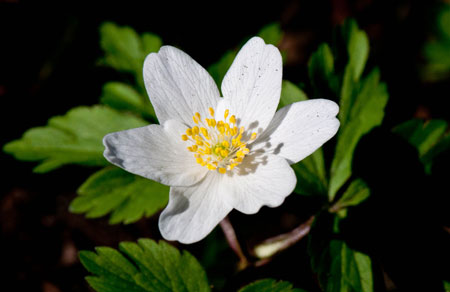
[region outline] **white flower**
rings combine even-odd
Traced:
[[[146,88],[160,124],[108,134],[104,139],[105,150],[104,155],[110,162],[130,172],[156,181],[171,186],[169,202],[159,219],[159,227],[164,239],[190,243],[202,240],[233,208],[245,214],[254,214],[264,205],[271,207],[278,207],[293,190],[296,184],[296,177],[290,165],[304,159],[336,134],[340,123],[335,117],[338,112],[338,106],[330,100],[317,99],[294,103],[276,112],[280,97],[282,74],[282,60],[278,49],[271,45],[266,45],[261,38],[255,37],[248,41],[238,54],[222,83],[223,99],[214,81],[204,68],[182,51],[170,46],[163,46],[158,53],[151,53],[146,59],[144,65],[144,77]]]

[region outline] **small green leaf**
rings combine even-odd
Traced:
[[[335,194],[351,175],[351,165],[354,151],[358,142],[361,138],[365,134],[375,127],[381,124],[384,116],[384,109],[388,100],[388,95],[386,85],[380,81],[380,75],[378,70],[374,69],[355,89],[353,93],[355,97],[348,115],[347,123],[341,126],[338,135],[338,140],[335,155],[331,166],[329,190],[328,192],[330,202],[334,199]]]
[[[440,153],[450,148],[450,135],[446,133],[448,126],[447,122],[443,120],[431,120],[426,122],[418,119],[414,119],[403,123],[394,128],[393,131],[397,133],[407,140],[412,145],[417,148],[418,153],[427,173],[431,173],[431,165],[434,158]]]
[[[210,291],[205,272],[196,259],[189,253],[185,251],[181,254],[177,249],[162,241],[158,243],[148,239],[140,239],[138,243],[122,242],[119,246],[120,252],[114,249],[107,247],[100,247],[96,248],[96,253],[88,251],[81,251],[79,255],[81,262],[84,266],[93,275],[85,278],[96,292],[121,292],[125,291],[148,292],[165,292],[179,291],[188,292],[205,292]]]
[[[443,281],[444,288],[446,292],[450,292],[450,282],[446,281]]]
[[[297,86],[291,82],[283,79],[282,84],[282,88],[281,92],[280,101],[278,108],[281,108],[295,102],[307,100],[308,99],[306,94]]]
[[[160,37],[154,34],[150,33],[144,33],[141,35],[141,39],[143,48],[143,53],[145,56],[152,52],[158,52],[160,48],[162,45],[162,41]]]
[[[142,96],[141,94],[132,87],[124,83],[118,82],[108,82],[103,86],[103,90],[102,95],[100,99],[102,103],[116,109],[121,110],[131,111],[140,115],[146,118],[150,118],[156,120],[156,116],[154,110],[147,97]]]
[[[70,206],[70,211],[76,213],[86,213],[86,217],[91,218],[98,218],[111,212],[110,223],[113,224],[122,222],[126,224],[134,222],[145,216],[146,217],[150,216],[162,208],[167,205],[168,199],[169,188],[156,182],[129,173],[117,167],[108,167],[93,174],[78,190],[79,196],[73,200]]]
[[[352,19],[348,19],[341,28],[342,37],[344,42],[346,43],[346,48],[348,57],[348,61],[344,71],[340,93],[340,106],[339,119],[341,123],[341,127],[345,127],[347,122],[350,117],[350,113],[356,97],[355,91],[358,89],[358,83],[363,72],[369,53],[369,42],[366,33],[358,28],[356,21]]]
[[[104,147],[102,143],[103,137],[109,133],[144,126],[148,123],[134,116],[118,112],[105,106],[83,107],[72,108],[65,116],[57,116],[50,119],[47,126],[34,128],[27,130],[21,139],[10,142],[4,146],[4,151],[13,155],[16,159],[28,161],[42,161],[33,171],[43,173],[53,170],[66,164],[78,164],[92,166],[105,166],[109,164],[103,157]]]
[[[142,67],[142,63],[144,56],[143,47],[139,35],[130,27],[122,27],[110,22],[106,22],[101,25],[100,30],[100,44],[105,53],[105,60],[107,64],[116,69],[121,71],[134,72],[138,67]]]
[[[291,283],[284,281],[277,281],[273,279],[263,279],[254,282],[240,289],[239,292],[306,292],[305,290],[299,289],[295,289],[293,288]]]
[[[334,70],[334,61],[332,52],[328,44],[322,43],[318,48],[312,55],[308,63],[308,70],[310,81],[312,85],[315,90],[318,97],[325,97],[328,89],[333,87],[332,77]]]
[[[156,35],[149,33],[143,33],[140,37],[131,27],[123,26],[119,26],[110,22],[106,22],[101,25],[100,30],[100,43],[105,55],[104,58],[104,62],[117,70],[134,74],[137,84],[142,92],[145,92],[145,88],[143,82],[143,73],[142,69],[145,58],[149,53],[158,51],[162,44],[162,40]]]
[[[280,42],[283,36],[283,31],[282,31],[279,23],[278,22],[274,22],[269,24],[265,26],[259,31],[258,36],[262,38],[265,42],[267,44],[271,44],[275,46],[277,46]]]
[[[317,217],[311,229],[308,248],[311,258],[312,271],[317,274],[319,282],[323,291],[330,292],[346,292],[350,291],[367,292],[373,292],[373,278],[370,257],[349,247],[344,241],[335,239],[332,231],[334,222],[336,217],[328,213],[323,213]]]
[[[369,53],[369,41],[367,35],[364,31],[359,29],[357,24],[354,19],[347,19],[342,27],[342,33],[346,42],[349,60],[347,66],[352,67],[352,78],[355,82],[359,80],[363,72]]]
[[[363,180],[357,179],[352,182],[344,193],[342,197],[331,207],[330,212],[338,212],[345,208],[351,206],[355,206],[359,204],[365,200],[370,196],[370,190]]]

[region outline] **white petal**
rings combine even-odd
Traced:
[[[165,210],[161,213],[159,220],[159,226],[162,236],[167,240],[175,240],[187,244],[196,242],[207,236],[214,228],[232,209],[231,205],[228,202],[230,196],[226,188],[221,184],[222,176],[216,172],[209,172],[202,181],[195,185],[190,187],[172,187],[170,193],[169,203]]]
[[[186,186],[195,184],[205,176],[207,169],[197,164],[192,153],[187,150],[188,143],[181,140],[181,136],[185,131],[188,128],[180,122],[173,120],[168,120],[163,126],[157,125],[153,125],[109,134],[104,137],[103,142],[105,149],[104,155],[107,160],[116,165],[130,172],[156,181],[171,186]]]
[[[332,101],[324,99],[313,99],[294,103],[283,108],[278,111],[271,123],[264,133],[253,143],[251,152],[258,150],[279,155],[287,159],[291,164],[299,161],[311,154],[336,134],[340,124],[336,118],[339,108],[337,104]]]
[[[244,126],[246,129],[262,131],[267,127],[274,115],[280,98],[282,75],[282,58],[277,48],[272,45],[266,45],[262,39],[258,37],[254,37],[247,42],[238,54],[232,65],[225,76],[221,87],[224,98],[229,101],[240,126]]]
[[[145,60],[143,73],[146,88],[158,119],[161,124],[170,119],[176,119],[182,121],[188,125],[193,123],[192,116],[198,111],[202,116],[206,116],[209,107],[215,107],[220,98],[220,94],[216,85],[209,73],[188,55],[175,47],[167,46],[163,46],[158,53],[150,53]]]
[[[266,154],[251,154],[246,156],[242,164],[235,168],[234,173],[226,173],[223,184],[227,186],[233,197],[233,207],[239,211],[246,214],[253,214],[259,211],[262,206],[276,207],[282,204],[285,198],[294,190],[296,183],[296,177],[294,172],[285,159],[276,155]]]

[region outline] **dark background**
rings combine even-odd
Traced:
[[[289,53],[283,77],[296,83],[307,82],[307,60],[319,43],[332,40],[332,29],[349,16],[354,17],[369,36],[371,47],[368,67],[380,66],[383,81],[387,82],[390,97],[383,126],[364,138],[355,156],[355,172],[368,181],[375,195],[356,212],[344,230],[349,243],[373,256],[376,291],[415,291],[407,289],[420,287],[428,291],[441,291],[441,279],[449,276],[449,237],[443,226],[449,226],[446,182],[448,155],[440,158],[432,179],[424,176],[413,149],[389,132],[392,127],[413,117],[449,119],[449,111],[445,104],[450,91],[449,80],[431,83],[420,80],[420,70],[425,61],[422,54],[424,42],[433,37],[438,1],[345,1],[285,1],[269,3],[236,1],[208,2],[208,4],[135,2],[123,1],[101,5],[78,5],[47,3],[32,4],[20,1],[0,1],[0,145],[20,137],[27,128],[45,125],[49,117],[63,114],[73,106],[97,104],[103,82],[121,78],[114,70],[100,66],[97,61],[102,54],[99,44],[98,26],[104,21],[113,21],[121,25],[128,25],[140,32],[150,31],[162,37],[164,43],[180,47],[205,67],[218,60],[226,50],[235,47],[245,38],[255,34],[266,24],[277,20],[286,33],[281,45]],[[101,245],[116,247],[120,241],[148,237],[158,239],[157,216],[131,225],[108,225],[107,219],[88,220],[68,212],[68,205],[75,196],[77,187],[95,170],[70,166],[45,174],[32,174],[34,163],[20,162],[0,152],[0,164],[3,169],[0,190],[0,249],[2,266],[8,270],[0,276],[2,286],[11,288],[2,291],[90,291],[83,278],[87,273],[77,259],[77,251]],[[318,292],[315,277],[310,273],[305,239],[266,266],[234,275],[233,268],[236,259],[226,247],[215,242],[214,238],[222,238],[219,229],[209,239],[188,247],[209,269],[211,281],[232,290],[244,283],[263,277],[270,277],[292,281],[298,287]],[[232,212],[231,217],[244,246],[251,245],[264,230],[288,231],[317,211],[321,202],[292,195],[282,207],[275,209],[264,208],[258,215],[248,217]],[[220,264],[214,264],[203,251],[213,245],[220,257]]]

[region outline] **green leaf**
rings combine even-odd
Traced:
[[[369,42],[366,33],[358,28],[356,21],[352,19],[348,19],[344,24],[341,29],[342,36],[343,40],[346,44],[346,48],[348,56],[348,62],[345,68],[340,93],[340,106],[339,119],[341,123],[341,127],[344,127],[350,118],[350,114],[352,107],[355,102],[356,95],[354,93],[358,86],[358,82],[363,72],[369,53]]]
[[[149,53],[158,51],[162,44],[162,40],[156,35],[149,33],[145,33],[140,36],[130,27],[124,26],[119,26],[110,22],[104,22],[100,28],[100,43],[105,55],[103,62],[119,71],[128,72],[134,74],[138,85],[141,91],[145,93],[145,88],[143,82],[143,75],[142,71],[144,59]]]
[[[108,167],[93,174],[78,190],[79,196],[73,200],[70,206],[70,211],[74,213],[86,213],[86,217],[91,218],[98,218],[111,212],[110,223],[113,224],[122,222],[126,224],[134,222],[145,216],[146,217],[151,216],[162,208],[167,205],[168,199],[169,187],[160,184],[154,181],[131,174],[117,167]]]
[[[403,123],[394,128],[393,131],[404,138],[412,145],[417,148],[418,153],[427,173],[431,173],[431,165],[434,158],[440,153],[450,148],[450,135],[446,133],[448,126],[447,122],[443,120],[431,120],[426,122],[419,119],[414,119]]]
[[[279,102],[278,108],[281,108],[295,102],[307,100],[308,99],[306,94],[297,86],[291,82],[283,79],[282,83],[282,87],[280,99],[280,104]]]
[[[122,110],[131,111],[140,115],[146,118],[150,118],[156,121],[156,116],[154,110],[147,97],[142,96],[141,94],[132,87],[124,83],[118,82],[108,82],[103,86],[103,90],[102,95],[100,99],[102,103],[107,105],[115,109]]]
[[[327,96],[328,91],[325,89],[329,89],[333,87],[333,83],[334,61],[332,52],[328,44],[322,43],[318,48],[312,55],[308,63],[308,70],[310,81],[312,85],[316,92],[316,96],[321,97]]]
[[[345,41],[346,41],[349,60],[348,61],[347,66],[352,68],[352,78],[355,82],[359,80],[363,72],[369,53],[369,41],[367,35],[364,31],[359,29],[357,24],[354,19],[347,19],[341,29],[344,36]]]
[[[373,278],[370,257],[362,253],[352,249],[343,241],[334,239],[333,228],[333,223],[336,217],[328,213],[323,213],[318,216],[313,224],[310,234],[308,248],[311,258],[312,271],[317,274],[322,290],[326,292],[373,292]]]
[[[120,71],[134,72],[138,67],[142,67],[142,63],[144,56],[143,46],[139,36],[131,27],[122,27],[110,22],[106,22],[101,25],[100,30],[100,43],[105,55],[105,62],[110,66]]]
[[[267,44],[271,44],[275,46],[277,46],[280,42],[283,36],[283,31],[282,31],[279,23],[278,22],[274,22],[269,24],[265,26],[259,31],[258,36],[262,38],[265,42]]]
[[[381,124],[384,116],[384,109],[388,100],[388,95],[386,85],[380,81],[380,75],[378,70],[374,69],[370,74],[357,85],[352,93],[355,96],[349,111],[348,116],[347,123],[341,126],[338,135],[338,140],[334,158],[331,166],[329,190],[328,192],[330,202],[334,199],[335,194],[351,175],[351,165],[354,151],[358,142],[361,138],[365,134],[375,127]]]
[[[4,151],[13,155],[16,159],[28,161],[42,161],[33,171],[40,173],[51,171],[66,164],[78,164],[90,166],[105,166],[109,164],[103,157],[104,146],[102,142],[103,137],[109,133],[144,126],[148,123],[141,119],[130,115],[118,112],[105,106],[99,106],[85,107],[83,106],[72,109],[65,116],[57,116],[50,119],[47,126],[34,128],[27,130],[21,139],[10,142],[4,146]]]
[[[163,291],[195,292],[210,291],[205,272],[196,259],[189,253],[185,251],[181,254],[177,249],[162,241],[158,243],[152,240],[146,239],[140,239],[138,243],[122,242],[119,246],[120,252],[112,248],[106,247],[96,247],[96,253],[89,251],[81,251],[79,255],[81,262],[84,266],[93,275],[85,278],[95,291],[100,292],[121,292],[125,291],[140,292],[165,292]]]
[[[450,292],[450,282],[446,281],[443,281],[445,291],[448,292]]]
[[[295,289],[293,288],[291,283],[284,281],[277,281],[273,279],[263,279],[254,282],[240,289],[239,292],[305,292],[305,290],[299,289]]]
[[[162,41],[160,37],[154,34],[150,33],[143,33],[141,36],[142,45],[143,47],[143,51],[144,55],[147,55],[152,52],[158,52],[160,48],[162,45]]]
[[[357,179],[352,182],[344,193],[342,197],[331,207],[330,212],[338,212],[341,210],[350,206],[355,206],[359,204],[365,200],[370,196],[370,190],[363,180]]]

